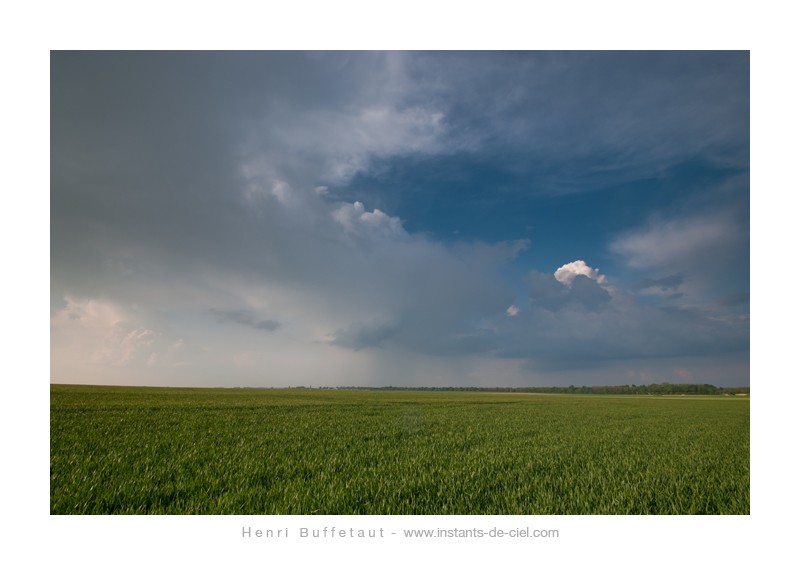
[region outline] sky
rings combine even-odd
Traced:
[[[50,331],[51,382],[162,386],[548,386],[689,382],[749,386],[749,204],[749,52],[500,52],[55,52],[51,53]]]

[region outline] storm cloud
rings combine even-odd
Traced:
[[[161,53],[54,52],[51,57],[51,332],[54,381],[181,385],[528,384],[551,382],[560,374],[577,382],[616,383],[630,373],[667,381],[678,369],[715,380],[735,366],[732,385],[748,380],[749,317],[743,297],[750,284],[741,266],[749,244],[747,161],[748,62],[742,53],[405,53],[401,52]],[[634,212],[624,216],[581,204],[585,198],[642,180],[659,198],[631,200]],[[571,230],[556,249],[541,244],[554,213]],[[705,171],[688,189],[658,179],[684,174],[688,163]],[[529,215],[533,230],[511,228],[510,215]],[[483,211],[476,223],[469,206]]]

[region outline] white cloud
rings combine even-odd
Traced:
[[[385,237],[401,237],[407,235],[402,226],[402,222],[399,218],[390,216],[378,209],[368,212],[362,203],[357,201],[352,204],[342,204],[332,212],[333,219],[348,232],[380,234]]]
[[[128,311],[109,301],[90,299],[77,299],[69,296],[65,298],[66,305],[51,316],[51,337],[53,345],[53,363],[56,367],[66,358],[70,358],[74,362],[99,365],[124,365],[148,360],[157,346],[157,336],[154,331],[138,322],[134,313]]]
[[[571,286],[574,280],[578,275],[582,275],[596,281],[601,284],[605,283],[605,276],[600,274],[599,269],[593,268],[589,266],[582,260],[578,260],[561,266],[555,271],[554,276],[558,281],[566,286]]]
[[[520,311],[518,307],[512,304],[507,308],[506,313],[509,317],[514,317],[518,315]]]

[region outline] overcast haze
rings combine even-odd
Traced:
[[[745,52],[455,52],[55,53],[51,55],[51,382],[195,386],[529,386],[674,382],[749,386],[749,54]]]

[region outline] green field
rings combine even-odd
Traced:
[[[749,399],[714,397],[641,397],[385,391],[136,388],[51,385],[50,458],[51,514],[735,514],[749,514]]]

